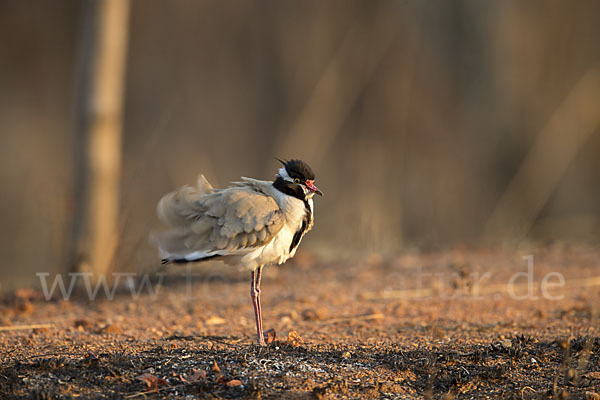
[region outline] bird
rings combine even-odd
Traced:
[[[277,159],[283,165],[278,169],[273,182],[244,177],[223,189],[215,189],[203,175],[199,176],[196,187],[186,186],[165,195],[158,202],[157,213],[160,220],[169,226],[169,230],[153,235],[162,263],[186,263],[217,259],[251,272],[251,286],[250,295],[253,304],[257,334],[257,345],[266,346],[262,323],[262,313],[260,300],[262,271],[265,266],[282,264],[294,256],[304,235],[313,228],[314,220],[314,210],[313,195],[324,195],[314,184],[315,174],[306,162],[296,159],[287,160]]]

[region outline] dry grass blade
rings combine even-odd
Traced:
[[[350,316],[346,316],[335,318],[320,321],[321,324],[329,324],[339,322],[349,321],[356,320],[374,320],[383,319],[384,315],[380,313],[374,313],[372,314],[364,315]]]
[[[0,331],[13,331],[19,330],[40,329],[47,329],[54,328],[54,324],[34,324],[32,325],[26,325],[4,326],[0,326]]]

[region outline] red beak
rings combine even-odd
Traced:
[[[318,194],[318,195],[323,196],[323,194],[313,183],[313,181],[307,180],[306,183],[305,182],[307,188],[312,192]]]

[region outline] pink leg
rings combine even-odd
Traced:
[[[257,343],[262,346],[266,345],[264,338],[263,330],[262,325],[262,314],[260,302],[260,285],[262,270],[263,266],[259,266],[256,271],[252,271],[251,276],[251,289],[250,293],[253,303],[256,323],[257,333]]]

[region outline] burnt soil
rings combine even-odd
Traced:
[[[369,256],[350,260],[319,260],[305,252],[280,268],[266,268],[262,286],[264,328],[274,328],[278,335],[266,348],[256,347],[253,313],[249,295],[249,272],[238,272],[218,263],[195,267],[193,278],[181,276],[184,266],[170,266],[168,276],[148,275],[156,296],[145,290],[138,296],[132,295],[128,287],[120,285],[111,301],[101,288],[92,302],[80,281],[68,301],[56,294],[47,301],[40,289],[22,289],[4,296],[0,305],[0,398],[66,399],[77,398],[119,399],[194,398],[493,398],[544,399],[551,398],[600,399],[600,327],[598,321],[600,293],[600,251],[592,247],[558,244],[541,248],[497,249],[464,248],[426,253],[406,252],[396,257]],[[531,270],[522,256],[534,255]],[[512,288],[507,283],[520,271]]]

